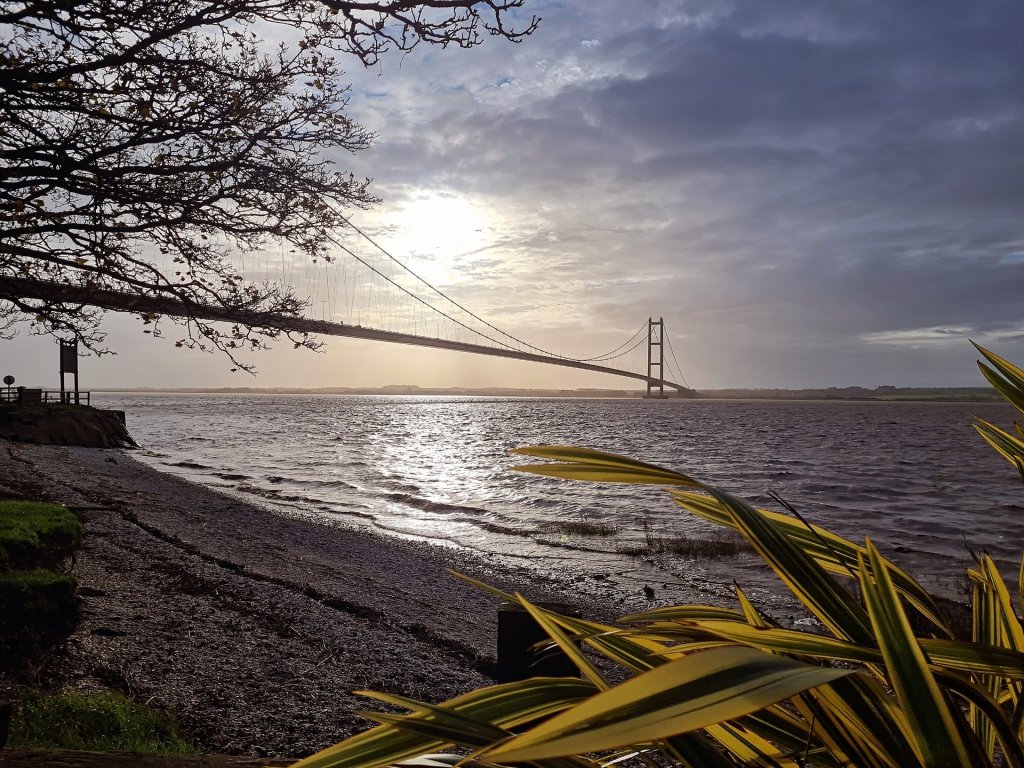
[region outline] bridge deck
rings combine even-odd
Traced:
[[[145,296],[28,279],[0,276],[0,294],[26,298],[94,306],[111,310],[177,316],[188,316],[203,320],[228,322],[302,333],[360,338],[384,342],[443,349],[556,365],[640,380],[658,387],[662,381],[648,375],[576,360],[509,349],[421,336],[339,323],[189,302],[162,297]],[[681,392],[693,392],[682,385],[665,380],[664,386]]]

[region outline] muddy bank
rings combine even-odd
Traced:
[[[48,445],[62,445],[104,448],[136,447],[136,443],[127,430],[118,412],[102,410],[86,407],[55,405],[21,407],[6,405],[0,407],[0,439],[19,442]]]
[[[65,504],[83,519],[87,531],[73,569],[80,582],[84,619],[65,646],[38,673],[35,683],[49,686],[112,687],[172,713],[205,750],[252,755],[306,755],[368,726],[351,712],[373,704],[350,693],[363,688],[386,690],[436,702],[493,681],[497,602],[444,572],[449,566],[535,599],[572,602],[572,598],[531,571],[502,568],[451,549],[419,545],[284,517],[146,467],[121,451],[17,444],[0,440],[0,496],[40,499]],[[582,606],[586,615],[595,616],[596,606]]]

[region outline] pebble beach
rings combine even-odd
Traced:
[[[45,688],[114,689],[172,715],[203,751],[262,756],[300,757],[313,753],[371,725],[355,713],[375,703],[352,693],[357,690],[384,690],[436,703],[493,682],[498,601],[446,572],[451,568],[531,599],[575,603],[555,580],[527,569],[517,570],[456,549],[419,544],[287,517],[156,470],[133,459],[129,451],[24,444],[2,441],[0,445],[0,496],[62,503],[80,517],[87,533],[71,568],[79,583],[83,618],[72,636],[35,673],[32,685]],[[576,605],[593,617],[601,607]],[[18,684],[0,680],[8,690]]]

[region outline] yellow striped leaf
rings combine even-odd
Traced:
[[[885,661],[889,679],[909,722],[912,741],[923,764],[929,768],[970,767],[972,762],[947,703],[928,665],[928,660],[913,634],[910,624],[900,604],[898,595],[875,547],[867,541],[867,559],[862,557],[859,570],[861,585],[868,610]]]
[[[691,654],[632,679],[608,691],[602,692],[487,753],[486,759],[501,762],[520,762],[600,751],[662,739],[746,715],[811,688],[851,674],[849,670],[825,669],[743,647],[728,646]]]
[[[596,689],[588,683],[575,678],[533,678],[528,680],[480,689],[451,700],[441,705],[458,714],[505,728],[510,728],[562,710],[593,695]],[[450,742],[386,725],[356,735],[294,764],[293,768],[378,768],[448,747]]]
[[[802,520],[778,512],[757,508],[758,512],[782,531],[821,566],[831,573],[855,578],[858,554],[865,554],[864,547],[818,526],[805,524]],[[889,560],[883,558],[897,589],[927,619],[946,634],[951,636],[950,629],[931,596],[907,573]],[[677,505],[698,516],[716,524],[736,529],[729,512],[714,498],[704,494],[674,490],[670,490],[670,494]]]
[[[673,485],[692,487],[701,487],[700,483],[686,475],[622,456],[589,449],[560,446],[535,446],[515,449],[513,453],[556,461],[560,464],[536,464],[513,466],[514,470],[560,478],[604,482]]]

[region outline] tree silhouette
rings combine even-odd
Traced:
[[[337,55],[369,67],[388,51],[408,51],[421,44],[473,48],[487,33],[517,42],[534,31],[538,19],[509,22],[526,0],[451,0],[352,2],[333,0],[33,0],[0,4],[0,333],[9,332],[14,321],[28,320],[36,331],[77,339],[95,352],[104,353],[101,312],[82,298],[111,291],[136,294],[147,306],[184,308],[182,346],[224,350],[238,366],[237,350],[258,348],[285,332],[297,346],[317,347],[309,335],[284,331],[263,317],[298,315],[304,306],[289,288],[246,281],[230,264],[229,253],[258,249],[272,238],[282,238],[308,259],[325,259],[328,234],[346,225],[346,212],[374,204],[368,181],[340,171],[325,152],[356,152],[368,146],[374,136],[346,116],[347,92]],[[137,311],[152,332],[162,311]],[[272,33],[294,43],[271,45],[263,39]],[[236,322],[218,326],[209,321],[210,314]],[[214,307],[214,312],[189,312],[188,307]]]

